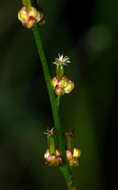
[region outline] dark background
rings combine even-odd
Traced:
[[[52,63],[59,53],[69,56],[72,63],[64,69],[68,77],[75,81],[75,89],[71,94],[63,96],[62,100],[61,111],[62,120],[64,131],[75,128],[75,143],[82,151],[80,167],[73,169],[73,175],[76,183],[79,190],[93,190],[118,189],[117,170],[118,170],[117,157],[117,131],[118,119],[117,115],[118,99],[118,92],[117,88],[118,76],[117,64],[118,60],[118,26],[117,22],[118,18],[118,1],[104,0],[77,1],[69,0],[39,0],[38,3],[44,11],[46,19],[46,24],[40,28],[41,36],[44,46],[52,76],[55,74],[55,67]],[[62,176],[57,168],[49,168],[43,165],[43,155],[47,147],[46,137],[44,136],[44,132],[48,127],[52,127],[53,123],[48,95],[39,58],[37,52],[31,30],[25,29],[17,19],[17,15],[18,11],[21,7],[21,1],[0,0],[0,5],[0,190],[18,190],[61,189],[65,190],[66,186]]]

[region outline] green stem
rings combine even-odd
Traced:
[[[31,5],[31,0],[22,0],[22,4],[27,7],[28,11],[30,9]]]
[[[61,96],[57,96],[57,105],[59,111],[60,106]]]
[[[54,136],[50,136],[49,134],[48,139],[48,145],[50,153],[51,154],[55,154],[56,150],[55,145],[55,137]]]
[[[51,104],[52,112],[54,121],[54,125],[56,129],[57,136],[59,143],[59,147],[61,150],[63,156],[64,154],[64,159],[65,157],[65,150],[64,145],[62,132],[60,120],[58,109],[56,99],[51,83],[51,78],[50,76],[47,62],[41,41],[39,31],[37,27],[35,27],[31,30],[33,30],[33,33],[35,41],[37,47],[38,53],[39,54],[42,65],[42,69],[43,69],[44,76],[48,90],[50,102]]]
[[[38,53],[40,57],[41,62],[43,71],[46,84],[48,91],[50,101],[52,110],[52,113],[54,121],[54,125],[56,129],[56,134],[58,142],[59,148],[59,149],[61,152],[64,163],[62,167],[60,167],[61,172],[62,172],[66,183],[68,188],[68,190],[73,190],[74,185],[71,182],[72,179],[71,172],[69,165],[66,158],[65,145],[62,131],[60,119],[59,110],[59,103],[57,106],[57,101],[52,87],[51,83],[51,79],[49,71],[46,57],[44,52],[42,43],[40,38],[40,34],[37,25],[36,27],[32,27],[34,28],[32,29],[36,45]],[[25,4],[26,6],[26,0],[22,0],[24,6]],[[29,4],[31,7],[31,0],[28,0]],[[60,103],[60,99],[59,97],[59,101]]]
[[[59,146],[60,151],[61,151],[64,162],[64,165],[61,167],[60,168],[64,176],[68,189],[68,190],[72,190],[73,188],[73,184],[70,183],[71,179],[71,171],[66,159],[65,146],[64,140],[63,137],[61,125],[60,120],[59,112],[56,99],[51,83],[51,78],[49,72],[48,66],[45,54],[43,48],[42,43],[40,37],[39,31],[37,27],[35,27],[31,30],[33,30],[33,33],[35,41],[42,65],[42,67],[47,88],[48,89],[49,97],[51,105],[54,122],[54,125],[56,129],[56,134]],[[67,185],[70,184],[69,186]]]
[[[73,147],[74,149],[73,142],[73,138],[69,136],[67,136],[67,149],[71,151],[72,153],[73,151]]]

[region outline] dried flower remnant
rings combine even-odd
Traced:
[[[49,129],[44,132],[44,134],[50,136],[54,136],[54,132],[55,128],[51,128],[49,131]]]
[[[71,63],[70,60],[70,58],[66,56],[64,57],[63,53],[62,55],[58,54],[58,58],[56,58],[54,62],[53,63],[53,64],[60,65],[68,65],[66,64]]]

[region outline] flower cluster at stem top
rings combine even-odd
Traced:
[[[22,7],[20,11],[18,13],[18,18],[25,27],[29,29],[36,25],[38,22],[39,24],[44,21],[44,15],[42,11],[40,10],[42,9],[37,10],[36,8],[31,6],[32,7],[28,8],[25,6],[23,7]]]
[[[52,78],[52,85],[56,95],[59,96],[66,94],[72,93],[71,92],[74,88],[74,82],[73,82],[67,78],[64,74],[64,66],[68,64],[69,62],[70,64],[70,60],[69,57],[65,56],[64,58],[63,53],[61,56],[59,53],[59,57],[55,59],[56,60],[52,63],[56,65],[56,76]]]

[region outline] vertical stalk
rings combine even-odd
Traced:
[[[73,141],[72,137],[68,136],[67,137],[67,149],[71,151],[72,153],[74,146],[73,145]]]
[[[74,188],[74,184],[73,186],[72,180],[71,171],[68,163],[66,158],[65,145],[62,130],[60,119],[59,110],[60,101],[60,97],[58,97],[58,102],[57,100],[54,93],[51,83],[51,79],[49,71],[46,57],[44,51],[42,43],[40,37],[40,35],[38,27],[36,26],[37,27],[33,27],[32,32],[33,30],[33,34],[35,41],[38,53],[40,57],[41,62],[43,71],[46,84],[48,91],[50,101],[51,105],[53,118],[54,122],[54,125],[56,129],[56,134],[59,146],[59,148],[61,152],[64,163],[64,165],[60,167],[60,169],[63,174],[65,181],[67,185],[68,190],[73,190]],[[31,0],[22,0],[22,2],[24,6],[28,6],[29,9],[31,5]]]
[[[27,7],[30,8],[31,6],[31,1],[29,0],[22,0],[22,4]]]
[[[60,106],[61,96],[57,96],[57,105],[59,111]]]
[[[55,145],[55,139],[54,135],[49,135],[48,138],[48,145],[50,153],[51,154],[55,154],[56,150]]]
[[[73,182],[72,184],[70,183],[71,179],[71,171],[66,159],[65,146],[62,130],[60,119],[59,112],[55,95],[53,91],[53,89],[51,83],[51,78],[49,72],[47,61],[47,59],[46,59],[42,44],[40,37],[39,31],[37,27],[35,27],[31,30],[33,30],[33,33],[35,41],[42,65],[42,67],[46,84],[48,91],[50,101],[52,110],[53,117],[54,121],[54,125],[56,129],[56,134],[59,146],[59,148],[62,154],[63,162],[64,160],[64,165],[61,167],[60,168],[62,173],[63,173],[68,189],[69,190],[73,190]],[[71,185],[68,185],[69,184]]]

